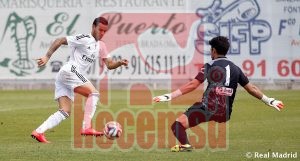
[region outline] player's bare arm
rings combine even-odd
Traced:
[[[52,55],[62,44],[67,45],[67,39],[64,37],[60,38],[57,38],[51,45],[46,54],[47,55],[42,56],[44,57],[39,58],[36,60],[38,65],[38,67],[42,67],[45,66],[48,61],[51,57]]]
[[[118,68],[119,67],[123,65],[126,66],[128,65],[128,60],[124,59],[117,61],[115,61],[110,58],[106,58],[105,60],[104,58],[104,62],[109,70]]]
[[[171,93],[166,94],[159,96],[154,97],[153,100],[153,101],[158,102],[170,101],[171,100],[182,95],[189,93],[196,89],[201,83],[196,79],[194,79],[189,82],[183,85],[183,86],[176,90]]]
[[[274,108],[279,111],[283,108],[284,108],[284,103],[283,105],[282,101],[277,100],[274,98],[270,98],[263,94],[259,88],[254,85],[250,83],[249,83],[245,85],[244,88],[248,93],[255,97],[259,99],[263,102],[269,106],[273,107]]]
[[[201,84],[197,79],[194,79],[192,80],[181,87],[178,89],[181,91],[182,95],[186,94],[193,91],[194,90]]]
[[[257,88],[259,87],[257,87],[251,83],[249,83],[245,85],[244,88],[247,92],[258,99],[262,99],[263,95],[263,94],[260,89]]]

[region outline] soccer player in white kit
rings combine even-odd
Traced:
[[[56,39],[50,47],[45,56],[44,56],[36,60],[39,67],[45,66],[52,55],[61,45],[68,45],[71,49],[70,60],[61,68],[56,77],[55,86],[55,98],[58,102],[59,110],[54,113],[36,129],[31,134],[32,137],[38,141],[44,143],[49,143],[44,135],[45,131],[54,127],[64,120],[69,117],[71,110],[72,103],[74,100],[74,92],[87,97],[84,113],[83,125],[81,131],[81,135],[90,135],[99,136],[103,135],[102,132],[99,132],[92,128],[91,121],[95,112],[97,103],[99,99],[99,93],[93,85],[84,75],[89,68],[94,62],[98,55],[106,65],[108,69],[114,69],[123,65],[127,66],[129,62],[125,59],[118,61],[113,61],[109,56],[104,42],[100,41],[108,29],[108,22],[104,17],[99,17],[94,20],[92,27],[92,30],[90,34],[82,34],[74,36],[69,36]]]

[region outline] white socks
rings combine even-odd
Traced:
[[[84,129],[91,128],[91,121],[95,113],[97,104],[99,99],[99,93],[91,93],[88,97],[86,101],[84,113],[84,115],[82,127]]]
[[[43,133],[47,130],[52,128],[56,126],[61,122],[70,116],[69,115],[69,114],[63,111],[63,110],[59,110],[53,114],[52,115],[48,117],[48,119],[41,124],[36,130],[37,133]]]
[[[99,100],[99,93],[93,93],[89,95],[86,101],[84,113],[83,124],[82,128],[84,129],[91,128],[91,121],[95,113],[97,104]],[[52,128],[56,126],[61,122],[70,116],[70,115],[62,110],[58,110],[57,112],[48,117],[48,119],[41,124],[36,130],[37,133],[43,133],[47,130]]]

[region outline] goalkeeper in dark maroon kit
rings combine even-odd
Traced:
[[[270,98],[263,94],[260,89],[251,83],[238,66],[237,66],[226,57],[230,44],[227,38],[222,36],[216,36],[208,42],[211,46],[211,56],[212,60],[204,65],[202,69],[195,78],[178,89],[170,93],[152,98],[156,102],[162,102],[167,101],[188,93],[194,90],[207,79],[208,84],[201,101],[195,103],[190,107],[180,116],[176,120],[172,125],[171,128],[175,136],[181,145],[176,145],[170,149],[175,152],[182,151],[191,151],[192,147],[187,138],[186,129],[196,126],[201,123],[210,121],[223,122],[229,121],[232,110],[232,105],[234,101],[236,90],[239,84],[250,94],[263,102],[279,111],[284,107],[282,102],[273,98]]]

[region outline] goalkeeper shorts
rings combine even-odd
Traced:
[[[220,108],[219,110],[217,107],[213,110],[209,109],[203,102],[196,102],[183,113],[187,116],[189,122],[189,126],[192,127],[193,127],[203,122],[214,121],[219,122],[219,123],[228,121],[230,118],[230,113],[227,107],[225,110]]]

